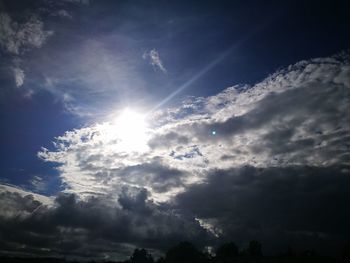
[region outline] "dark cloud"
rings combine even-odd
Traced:
[[[186,172],[160,164],[156,160],[151,163],[146,163],[138,165],[133,166],[129,166],[119,171],[119,176],[124,177],[123,181],[133,184],[140,184],[151,187],[154,191],[159,192],[165,192],[169,190],[173,187],[183,186],[181,179],[186,176]]]
[[[189,139],[189,138],[183,135],[179,134],[175,132],[170,132],[163,135],[157,136],[156,138],[152,138],[148,143],[148,145],[152,148],[166,148],[171,146],[175,144],[183,145],[184,144],[188,144],[190,140]]]
[[[36,209],[42,204],[40,202],[34,199],[32,195],[27,195],[23,197],[18,193],[1,192],[0,195],[0,209],[2,212],[0,215],[0,217],[5,218],[19,217],[20,218],[31,213]]]
[[[310,246],[319,249],[332,243],[334,247],[340,247],[350,234],[350,229],[348,223],[350,219],[350,213],[348,206],[350,199],[350,194],[348,190],[350,186],[350,172],[349,167],[340,167],[334,166],[321,168],[303,166],[259,168],[248,166],[245,167],[212,171],[205,183],[193,186],[184,193],[177,196],[175,204],[184,211],[213,224],[221,234],[221,238],[229,240],[233,239],[241,244],[255,238],[263,241],[265,248],[269,249],[278,247],[282,249],[288,245],[303,248]]]
[[[53,206],[42,205],[39,201],[34,200],[32,196],[22,196],[16,193],[5,192],[1,193],[1,207],[0,228],[1,233],[0,240],[2,246],[1,253],[15,252],[19,254],[33,253],[38,254],[88,256],[103,258],[105,254],[112,256],[121,251],[126,250],[130,253],[134,246],[140,246],[158,250],[163,250],[182,240],[189,240],[202,246],[205,240],[209,241],[210,235],[203,230],[195,220],[172,212],[167,207],[160,207],[147,200],[147,190],[141,189],[136,193],[125,190],[118,200],[112,201],[105,197],[101,198],[92,197],[87,200],[78,200],[75,195],[60,194],[56,198]],[[6,212],[10,208],[16,211],[15,215]]]

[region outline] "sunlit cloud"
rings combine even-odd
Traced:
[[[349,105],[346,99],[348,83],[345,76],[348,71],[347,64],[336,58],[330,58],[298,63],[274,74],[252,87],[235,86],[211,97],[186,101],[179,107],[157,112],[147,117],[148,128],[145,129],[143,117],[131,111],[126,111],[111,121],[68,132],[56,140],[54,150],[43,149],[38,155],[44,160],[57,163],[68,192],[72,192],[86,196],[111,192],[117,195],[121,185],[147,189],[152,200],[163,202],[184,191],[191,185],[205,181],[210,170],[217,169],[227,169],[249,165],[256,167],[316,166],[349,165],[349,156],[347,145],[349,128],[349,117],[344,111]],[[321,103],[327,99],[327,106]],[[329,72],[326,76],[322,72]]]

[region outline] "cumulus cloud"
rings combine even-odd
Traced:
[[[0,205],[2,213],[1,213],[0,217],[4,219],[11,218],[23,218],[28,216],[40,206],[41,204],[42,203],[37,200],[35,200],[33,196],[29,194],[24,196],[17,192],[1,191],[0,194]]]
[[[345,189],[349,187],[350,145],[350,121],[349,116],[350,100],[350,66],[347,54],[299,62],[270,76],[253,86],[233,86],[212,97],[204,98],[188,98],[180,106],[159,111],[148,117],[147,148],[129,150],[120,146],[121,141],[116,134],[117,124],[110,122],[100,123],[67,132],[55,140],[53,150],[43,148],[37,155],[44,161],[56,163],[66,192],[76,196],[81,204],[89,203],[93,200],[104,200],[104,205],[112,205],[105,200],[117,200],[114,206],[128,213],[139,213],[151,218],[160,211],[166,216],[175,212],[185,225],[194,223],[207,234],[220,240],[235,238],[242,244],[249,239],[258,237],[266,242],[266,246],[273,246],[273,240],[293,241],[297,244],[306,244],[312,241],[340,243],[349,233],[345,223],[350,219],[345,207],[350,199]]]
[[[234,86],[213,97],[205,98],[196,98],[188,100],[180,107],[158,112],[148,120],[150,127],[148,134],[148,146],[146,151],[135,151],[129,152],[119,147],[120,142],[113,131],[119,128],[108,122],[70,131],[56,139],[54,151],[44,149],[38,154],[43,160],[58,163],[62,179],[67,185],[67,190],[77,193],[92,192],[101,193],[121,183],[146,188],[150,191],[152,198],[164,199],[166,194],[175,194],[185,189],[188,185],[205,180],[209,169],[237,167],[247,165],[258,167],[285,167],[298,165],[322,167],[333,165],[349,165],[349,103],[348,98],[350,94],[348,79],[350,70],[348,62],[334,57],[301,62],[277,73],[252,87]]]
[[[163,73],[167,73],[167,71],[163,64],[163,63],[157,50],[155,49],[153,49],[149,51],[144,53],[142,58],[148,60],[153,67],[158,69],[162,71]]]
[[[207,232],[202,229],[197,222],[178,216],[165,208],[160,209],[147,199],[147,194],[143,191],[131,194],[125,191],[117,201],[109,198],[93,197],[84,201],[79,199],[74,195],[67,195],[61,194],[57,196],[53,205],[45,205],[34,199],[32,195],[21,196],[19,193],[1,192],[0,205],[1,209],[0,216],[0,230],[2,234],[0,238],[1,252],[16,252],[17,254],[34,253],[38,255],[72,255],[76,256],[102,259],[107,255],[113,259],[125,259],[135,246],[147,247],[151,249],[162,250],[184,239],[198,243],[195,239],[200,237],[202,241],[208,241],[209,236]],[[158,241],[163,240],[161,245]]]

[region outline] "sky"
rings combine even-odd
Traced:
[[[210,249],[224,242],[233,241],[242,248],[253,238],[260,241],[266,254],[285,250],[289,246],[299,249],[310,248],[329,254],[337,253],[350,235],[349,221],[350,183],[350,33],[349,3],[345,1],[155,1],[39,0],[33,1],[0,0],[0,254],[22,256],[63,256],[84,259],[125,259],[135,247],[144,247],[158,255],[179,241],[187,240],[202,248]]]

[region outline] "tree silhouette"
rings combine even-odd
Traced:
[[[262,256],[262,249],[261,251],[262,245],[258,241],[254,240],[253,240],[249,242],[249,245],[247,250],[248,254],[248,255],[256,257],[258,256]]]
[[[147,250],[143,249],[135,249],[132,256],[130,258],[130,262],[133,263],[153,263],[154,261],[152,255],[147,252]]]
[[[181,242],[176,246],[170,249],[166,254],[166,262],[169,263],[196,263],[205,262],[206,260],[204,254],[197,250],[191,243],[187,242]]]
[[[294,257],[295,255],[295,253],[293,249],[289,246],[288,247],[285,255],[288,257]]]
[[[156,261],[156,263],[165,263],[166,261],[164,257],[159,257]]]
[[[350,263],[350,242],[348,243],[343,247],[342,252],[342,261],[348,263]]]
[[[239,250],[235,243],[231,242],[230,243],[226,243],[222,245],[217,249],[216,254],[216,261],[219,262],[230,262],[235,261],[239,253]]]

